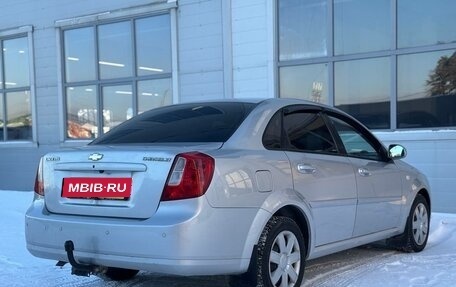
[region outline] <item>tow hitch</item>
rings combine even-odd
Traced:
[[[68,260],[72,267],[72,275],[83,276],[88,277],[92,274],[96,274],[105,273],[107,269],[106,267],[96,265],[88,264],[83,264],[79,263],[75,260],[73,252],[74,250],[74,243],[70,240],[69,240],[64,243],[64,247],[67,254]],[[58,261],[56,265],[60,267],[64,266],[67,262],[62,261]]]

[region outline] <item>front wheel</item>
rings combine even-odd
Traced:
[[[403,234],[395,238],[390,239],[390,243],[397,248],[402,251],[407,252],[418,252],[422,251],[425,247],[427,243],[429,234],[430,218],[429,204],[425,198],[420,194],[418,194],[415,199],[412,205],[409,216],[407,220],[406,226]]]
[[[304,237],[297,224],[291,219],[286,217],[274,216],[269,221],[263,231],[257,246],[256,255],[252,260],[248,272],[240,276],[233,276],[230,280],[230,285],[234,287],[245,286],[280,287],[285,286],[289,287],[301,285],[304,276],[306,249]]]

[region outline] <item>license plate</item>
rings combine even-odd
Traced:
[[[62,197],[69,198],[85,198],[108,199],[127,199],[131,196],[132,182],[132,178],[94,178],[75,177],[71,178],[64,178],[63,180]]]

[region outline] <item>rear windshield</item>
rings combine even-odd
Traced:
[[[152,143],[195,142],[226,142],[246,117],[257,104],[251,103],[229,102],[220,102],[218,103],[200,103],[184,104],[162,107],[145,112],[125,122],[99,138],[94,140],[91,145],[119,144]]]

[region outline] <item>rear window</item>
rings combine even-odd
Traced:
[[[199,142],[226,142],[246,117],[257,104],[251,103],[227,102],[220,102],[218,103],[202,103],[182,104],[158,108],[143,113],[123,123],[91,143],[93,145],[120,144],[151,143]]]

